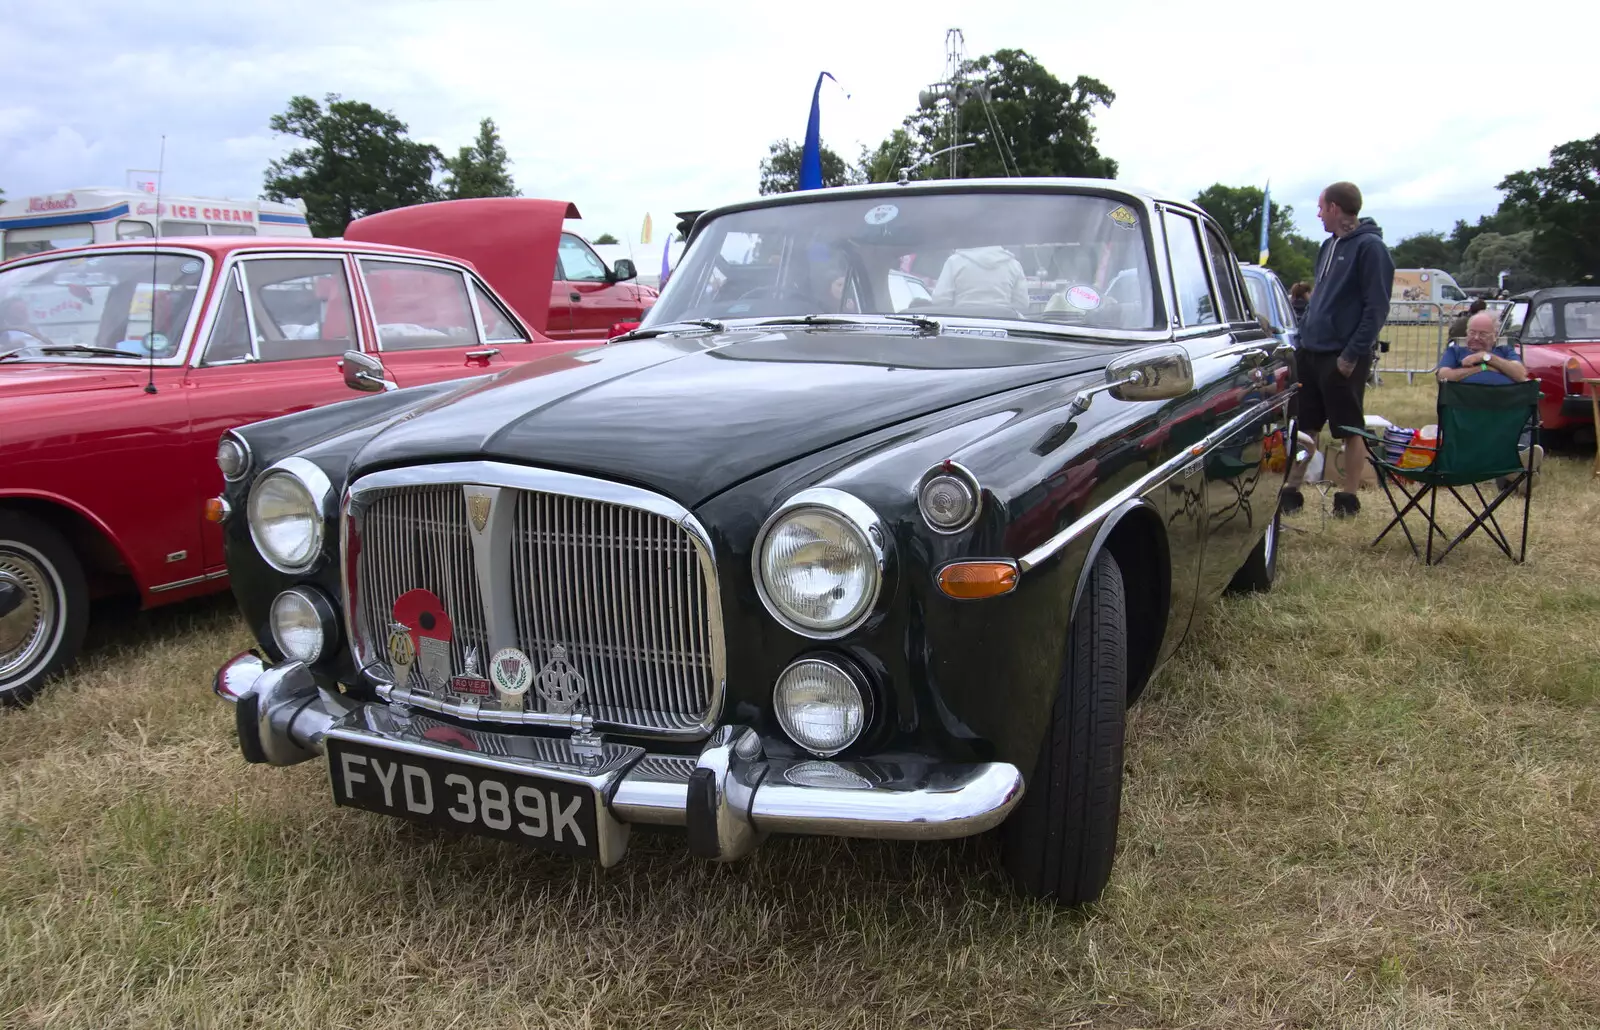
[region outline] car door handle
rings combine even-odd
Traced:
[[[465,352],[465,358],[469,361],[480,361],[486,365],[491,359],[501,354],[500,348],[492,348],[473,350]]]
[[[569,299],[575,302],[581,301],[581,294],[577,292],[571,292],[569,295]]]

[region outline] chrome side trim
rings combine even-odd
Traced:
[[[148,588],[148,592],[153,593],[165,592],[228,577],[228,569],[222,569],[198,576],[191,577],[154,586]]]
[[[1128,500],[1141,496],[1217,446],[1226,438],[1270,411],[1286,403],[1286,397],[1277,397],[1257,403],[1254,407],[1230,420],[1197,443],[1186,448],[1105,500],[1064,529],[1022,556],[1018,562],[1020,572],[1025,573],[1051,558],[1074,540],[1093,529],[1106,517]]]

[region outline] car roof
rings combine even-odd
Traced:
[[[1113,179],[1054,177],[1013,177],[1006,178],[938,179],[834,187],[777,194],[725,205],[702,212],[696,224],[712,217],[758,208],[815,202],[844,197],[903,196],[910,194],[938,194],[984,192],[1036,192],[1091,193],[1121,197],[1149,207],[1158,203],[1205,216],[1205,211],[1189,201],[1160,195],[1152,191]]]
[[[1512,301],[1529,300],[1600,299],[1600,287],[1572,286],[1542,288],[1524,291],[1510,297]]]
[[[109,241],[21,256],[11,260],[19,263],[31,259],[129,250],[148,251],[163,249],[204,253],[219,261],[234,253],[265,250],[380,253],[442,260],[471,267],[470,263],[449,255],[413,248],[340,239],[272,236],[196,236],[182,237],[140,238],[116,241]],[[0,262],[0,268],[12,262]]]

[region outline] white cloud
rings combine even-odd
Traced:
[[[1508,10],[1496,0],[1437,6],[1350,0],[1338,8],[1253,1],[1208,7],[1158,0],[1112,5],[976,6],[955,0],[883,5],[820,0],[801,9],[724,3],[538,5],[498,0],[340,2],[297,0],[223,5],[111,0],[51,6],[15,5],[0,24],[7,87],[0,97],[0,185],[13,197],[97,181],[116,185],[127,167],[151,167],[167,134],[167,187],[178,192],[256,196],[265,164],[293,144],[272,136],[266,122],[292,95],[337,92],[394,111],[417,137],[451,152],[469,141],[484,115],[497,120],[524,193],[573,199],[584,213],[583,229],[635,239],[646,210],[662,232],[675,212],[753,195],[768,142],[802,136],[817,72],[830,70],[844,88],[823,88],[823,139],[848,158],[889,133],[942,71],[945,28],[962,26],[969,55],[1020,46],[1062,78],[1091,74],[1114,89],[1118,100],[1096,120],[1102,149],[1120,162],[1123,178],[1187,197],[1213,182],[1271,184],[1278,203],[1293,204],[1301,227],[1316,236],[1313,206],[1319,187],[1341,177],[1358,182],[1389,239],[1493,210],[1503,174],[1543,163],[1551,146],[1600,131],[1600,98],[1587,60],[1563,61],[1559,47],[1495,42],[1495,26],[1509,29]],[[1585,40],[1600,34],[1600,4],[1546,0],[1517,9],[1511,23],[1559,26],[1562,39]]]

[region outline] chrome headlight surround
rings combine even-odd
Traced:
[[[217,464],[227,482],[239,482],[247,476],[253,463],[253,455],[247,441],[230,429],[219,440],[216,458]],[[228,473],[231,466],[237,470],[232,474]]]
[[[278,462],[263,473],[251,487],[247,508],[247,515],[252,542],[264,561],[277,571],[292,575],[310,571],[325,559],[325,525],[334,495],[331,483],[325,473],[311,461],[300,457],[290,457]],[[299,560],[275,552],[267,546],[268,535],[259,512],[259,506],[267,489],[281,486],[299,492],[303,499],[303,516],[307,523],[305,545],[296,550],[305,556]]]
[[[827,758],[841,753],[861,740],[871,726],[874,714],[874,695],[867,678],[854,662],[832,653],[814,653],[802,657],[789,664],[776,679],[773,688],[773,711],[781,729],[795,744],[819,758]],[[796,721],[797,712],[791,692],[805,693],[808,687],[813,690],[830,687],[848,687],[854,696],[838,709],[846,714],[843,722],[855,724],[844,730],[839,738],[822,745]],[[821,677],[804,684],[807,675]]]
[[[876,611],[888,570],[887,529],[872,508],[851,494],[832,488],[808,488],[793,495],[768,517],[757,534],[752,551],[752,572],[758,595],[770,615],[781,624],[799,634],[813,639],[830,640],[845,636],[865,623]],[[781,605],[770,590],[764,572],[766,552],[774,532],[790,519],[803,514],[831,519],[856,540],[865,555],[871,582],[843,618],[828,620],[810,619]]]
[[[333,652],[338,642],[338,619],[335,607],[323,592],[313,587],[296,586],[277,594],[269,610],[269,628],[274,644],[286,659],[303,661],[310,666]],[[318,634],[315,648],[308,654],[295,652],[285,645],[283,626],[287,607],[296,603],[302,606],[302,612],[315,622]]]

